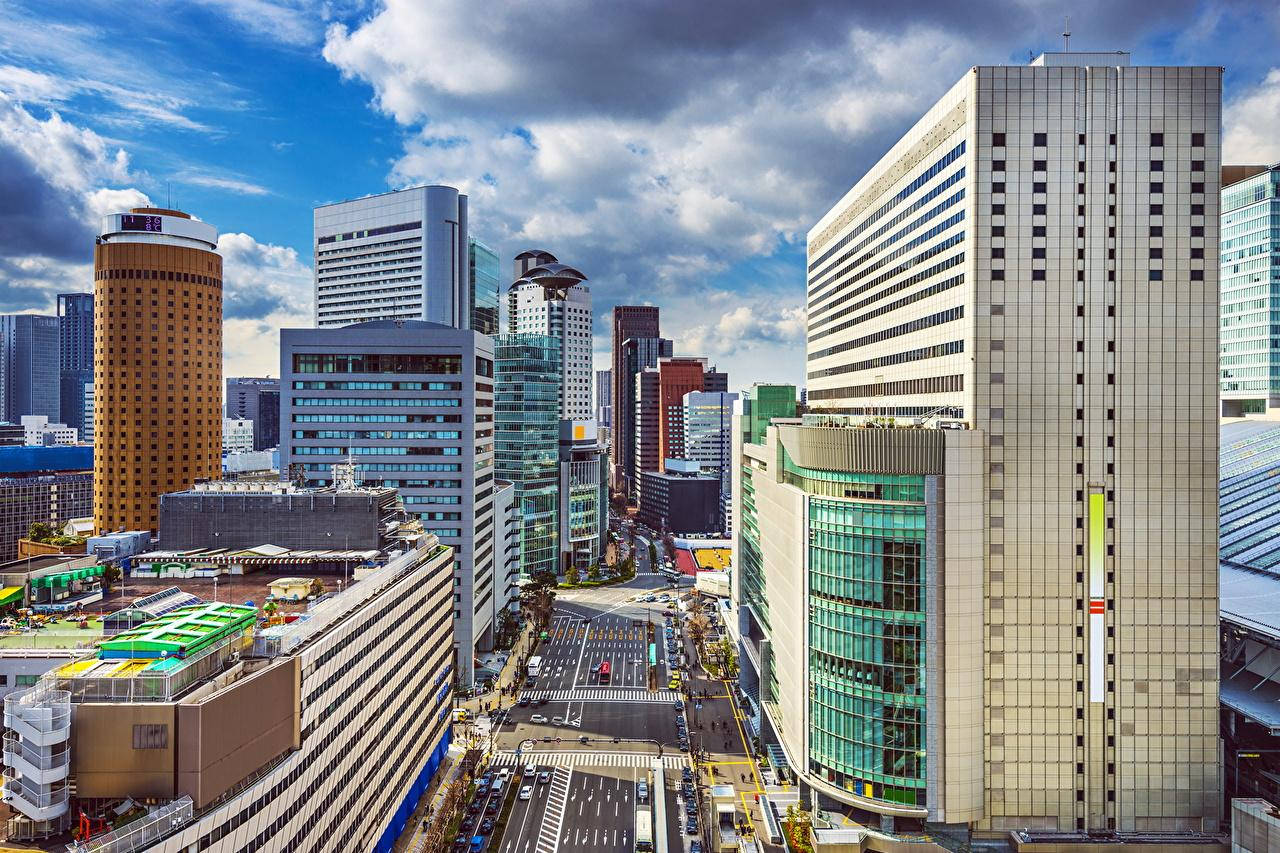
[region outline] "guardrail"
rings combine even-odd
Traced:
[[[190,822],[194,814],[193,802],[189,796],[183,796],[124,826],[85,842],[76,842],[66,845],[67,853],[124,853],[144,849]]]

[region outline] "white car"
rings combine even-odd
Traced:
[[[559,716],[554,716],[551,721],[552,725],[560,726],[565,724],[564,718]]]
[[[548,722],[548,719],[543,715],[537,714],[533,714],[530,718],[530,723],[540,724],[544,724]]]
[[[524,776],[532,776],[536,775],[537,771],[537,766],[533,763],[527,763],[524,768]]]
[[[502,767],[497,774],[497,778],[504,781],[508,779],[511,774],[511,771],[509,767]]]
[[[521,788],[518,796],[519,800],[530,800],[532,795],[533,785],[526,785]]]

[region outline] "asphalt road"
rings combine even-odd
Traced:
[[[677,694],[669,689],[661,603],[636,602],[636,597],[668,588],[661,575],[642,573],[626,585],[559,592],[549,638],[538,646],[543,665],[533,686],[522,689],[522,695],[547,701],[509,708],[507,719],[494,730],[493,748],[507,764],[531,762],[555,775],[548,784],[535,784],[531,801],[517,801],[503,837],[491,848],[501,853],[588,853],[592,851],[635,851],[636,782],[644,778],[652,787],[648,807],[655,811],[653,797],[664,796],[668,851],[686,851],[688,838],[683,832],[684,813],[676,794],[688,754],[678,751],[674,703]],[[658,646],[660,690],[648,690],[647,662],[650,624]],[[657,755],[660,743],[664,767],[664,791],[654,791],[650,764]],[[608,660],[612,674],[606,683],[600,679],[599,665]],[[535,715],[547,722],[532,722]]]

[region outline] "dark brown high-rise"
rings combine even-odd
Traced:
[[[612,329],[612,374],[613,378],[612,399],[614,427],[611,451],[612,486],[615,491],[628,492],[625,460],[631,458],[634,453],[634,424],[632,415],[634,400],[634,376],[627,371],[622,345],[631,338],[657,338],[659,334],[659,308],[655,306],[618,305],[613,308]]]
[[[95,249],[95,418],[94,527],[98,531],[157,529],[158,495],[189,488],[197,480],[218,477],[221,462],[222,310],[222,262],[217,251],[217,229],[174,209],[136,208],[127,213],[106,215]]]

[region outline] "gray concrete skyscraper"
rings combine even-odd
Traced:
[[[57,295],[57,308],[59,331],[60,420],[84,434],[85,385],[94,383],[94,297],[92,293],[68,293]]]
[[[450,186],[423,186],[315,207],[314,213],[315,325],[328,327],[372,320],[419,320],[460,328],[471,328],[470,253],[467,220],[467,197]]]
[[[0,419],[17,424],[22,415],[45,415],[52,422],[59,422],[60,408],[59,344],[59,319],[55,316],[19,314],[0,316]]]

